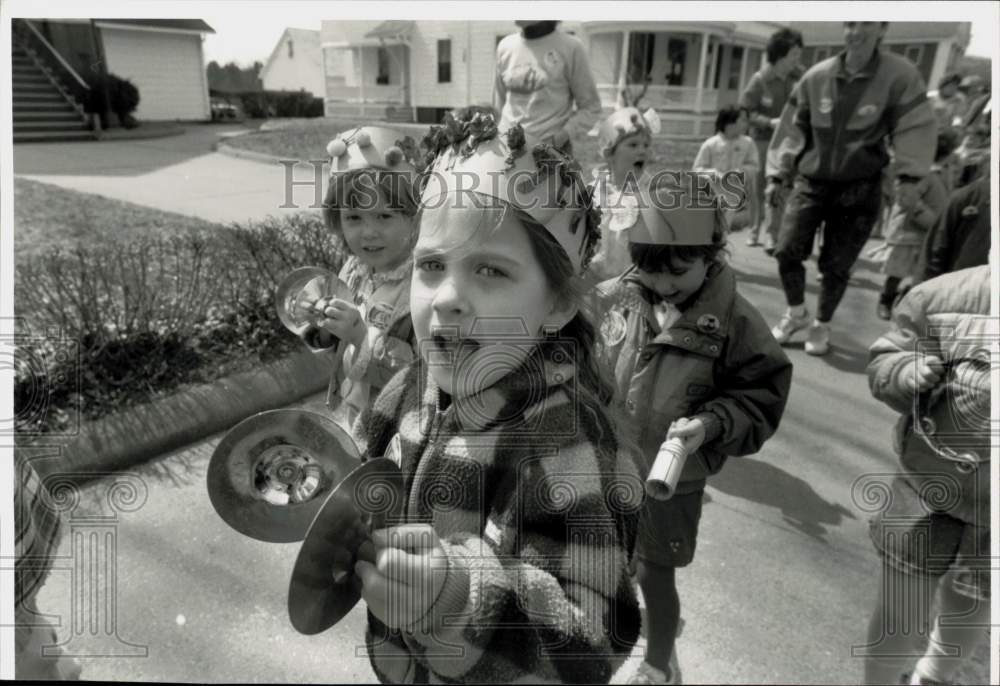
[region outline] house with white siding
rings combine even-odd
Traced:
[[[39,52],[39,58],[65,62],[83,81],[88,83],[103,70],[134,82],[140,93],[140,102],[135,115],[139,120],[210,120],[210,105],[202,42],[204,35],[215,31],[201,19],[45,19],[27,20],[48,45],[44,52]]]
[[[694,21],[668,22],[598,20],[560,23],[561,29],[577,35],[587,47],[592,70],[605,108],[609,111],[624,101],[622,93],[644,93],[640,105],[658,109],[666,135],[701,137],[711,133],[718,108],[736,101],[752,74],[765,63],[765,47],[770,34],[787,25],[802,32],[806,46],[802,60],[807,66],[843,48],[841,22]],[[497,41],[517,29],[512,21],[369,20],[365,21],[322,21],[321,30],[325,87],[325,112],[327,116],[364,116],[393,121],[438,122],[447,110],[466,105],[491,102]],[[969,22],[891,22],[885,41],[888,48],[913,60],[931,85],[963,54],[971,33]]]
[[[284,31],[261,70],[260,76],[265,90],[288,91],[305,90],[318,97],[323,97],[325,89],[322,52],[320,46],[320,31],[289,27]]]

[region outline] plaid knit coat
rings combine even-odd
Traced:
[[[518,369],[477,395],[441,407],[443,397],[421,362],[393,377],[359,426],[366,426],[367,456],[382,456],[395,436],[399,435],[397,461],[404,475],[406,523],[432,523],[450,560],[447,578],[423,628],[412,632],[389,629],[370,612],[366,643],[375,674],[385,683],[477,683],[608,682],[637,641],[640,619],[637,599],[628,574],[643,486],[632,458],[621,452],[608,417],[576,394],[573,366],[544,362],[537,348]]]
[[[15,542],[15,607],[30,604],[44,582],[53,564],[52,557],[59,542],[61,527],[58,511],[54,507],[38,474],[28,458],[24,457],[20,451],[15,450],[14,492]]]

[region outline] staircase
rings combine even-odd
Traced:
[[[35,52],[12,40],[12,92],[13,138],[15,143],[35,141],[70,140],[86,140],[98,138],[98,133],[91,128],[91,118],[82,107],[57,80],[52,71],[45,67]]]

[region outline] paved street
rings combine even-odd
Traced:
[[[259,219],[267,215],[301,211],[317,205],[314,167],[305,163],[295,166],[294,180],[305,184],[291,186],[291,203],[287,202],[284,165],[235,158],[212,150],[220,136],[247,130],[240,124],[189,124],[182,135],[148,140],[19,144],[14,147],[14,174],[54,185],[223,223]],[[282,209],[286,203],[295,206]],[[319,201],[322,197],[322,178]]]
[[[865,624],[876,589],[878,563],[868,539],[866,514],[852,498],[852,484],[864,475],[894,470],[889,437],[895,413],[871,398],[864,372],[867,346],[886,326],[873,315],[879,274],[862,261],[837,318],[833,353],[822,359],[806,356],[799,345],[789,350],[796,366],[792,394],[781,429],[760,456],[733,460],[710,484],[695,564],[678,574],[686,626],[677,646],[686,683],[857,683],[862,661],[851,657],[851,647],[863,642]],[[59,552],[66,557],[41,594],[39,607],[64,619],[60,635],[106,656],[84,658],[84,678],[118,680],[285,682],[374,682],[362,645],[364,616],[361,604],[334,629],[313,638],[296,634],[285,611],[286,588],[298,546],[257,543],[232,531],[213,513],[203,480],[216,437],[158,461],[140,476],[148,491],[131,512],[119,513],[112,527],[114,548],[103,559],[113,562],[117,584],[92,607],[77,594],[78,630],[71,628],[72,565],[86,554],[66,537]],[[734,236],[732,263],[740,273],[740,290],[773,322],[783,306],[774,263],[758,249],[745,248],[743,233]],[[89,488],[75,515],[109,512],[102,485]],[[83,536],[94,520],[74,519],[82,535],[75,540],[107,544],[112,539]],[[148,648],[144,657],[112,657],[124,650],[121,641]],[[623,682],[639,664],[642,645],[614,680]],[[810,263],[810,307],[815,303],[815,271]],[[105,638],[113,628],[119,639]],[[310,404],[321,407],[318,395]]]

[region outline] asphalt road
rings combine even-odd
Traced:
[[[857,479],[895,470],[889,434],[896,415],[870,396],[864,371],[867,347],[887,326],[873,315],[880,276],[872,266],[861,261],[835,322],[834,349],[825,359],[806,356],[800,343],[788,349],[795,365],[792,395],[780,430],[759,456],[733,460],[710,482],[695,562],[678,574],[685,626],[677,648],[687,683],[858,683],[862,660],[852,656],[852,646],[862,645],[878,581],[879,563],[868,538],[867,513],[851,493]],[[214,514],[206,494],[205,471],[218,436],[161,459],[129,480],[139,491],[125,513],[110,510],[104,484],[89,488],[71,517],[77,535],[65,537],[59,552],[64,557],[40,596],[40,609],[63,618],[59,636],[84,653],[84,679],[202,682],[374,682],[363,648],[364,611],[360,604],[335,628],[313,638],[299,635],[290,627],[285,608],[287,585],[298,546],[259,543],[233,532]],[[773,261],[759,250],[745,247],[745,233],[735,234],[731,261],[740,274],[740,289],[773,323],[784,306]],[[975,667],[965,672],[966,682],[988,683],[984,650]],[[614,681],[623,682],[640,663],[642,643]],[[809,264],[809,303],[814,312],[816,291],[815,269]],[[73,584],[73,566],[81,563],[92,572]],[[95,598],[90,585],[96,576],[110,581]]]

